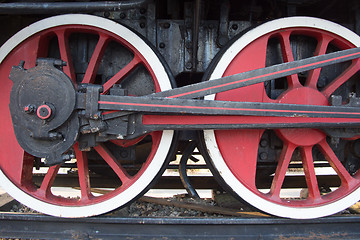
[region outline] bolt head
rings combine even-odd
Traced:
[[[259,156],[261,160],[266,160],[268,158],[268,154],[265,152],[260,153],[260,156]]]
[[[192,69],[193,66],[191,62],[187,62],[185,67],[187,68],[185,69],[190,69],[188,70]]]

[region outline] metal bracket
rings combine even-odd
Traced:
[[[101,117],[101,112],[99,111],[98,104],[100,94],[102,91],[102,86],[97,85],[93,85],[89,84],[90,85],[84,85],[80,87],[82,88],[86,88],[85,103],[85,117],[90,119],[97,120]]]
[[[226,1],[222,1],[220,9],[220,19],[218,32],[219,32],[217,40],[217,44],[220,48],[224,46],[228,42],[229,38],[228,36],[229,20],[228,20],[230,8],[230,4],[229,0],[224,0]]]

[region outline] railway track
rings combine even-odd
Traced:
[[[2,212],[0,214],[0,237],[5,238],[38,239],[148,239],[270,239],[280,239],[284,240],[305,239],[360,239],[360,216],[356,215],[339,215],[317,219],[307,220],[299,220],[285,219],[274,217],[231,217],[209,218],[178,218],[160,217],[156,218],[150,217],[120,217],[108,215],[79,219],[68,219],[60,218],[38,214],[25,214]]]
[[[87,2],[76,0],[62,2],[8,1],[0,4],[0,20],[11,24],[1,29],[0,40],[0,186],[24,205],[48,215],[73,218],[99,216],[128,205],[141,197],[152,187],[166,189],[170,185],[180,187],[184,186],[192,197],[197,198],[196,188],[223,189],[235,197],[268,214],[285,218],[304,219],[319,218],[339,213],[360,200],[360,5],[357,1],[293,0],[238,1],[234,0],[133,0],[114,2]],[[186,175],[189,159],[196,163],[199,158],[204,159],[203,165],[211,171],[212,177],[193,178]],[[180,177],[167,176],[158,181],[168,166],[173,164],[178,159]],[[66,187],[71,190],[77,189],[74,195],[58,194],[57,187]],[[296,195],[287,196],[289,188],[296,188]]]
[[[204,200],[195,200],[183,197],[169,198],[142,197],[132,204],[143,210],[140,214],[130,214],[130,206],[108,214],[87,218],[64,218],[49,216],[39,213],[35,213],[19,203],[7,194],[2,194],[0,198],[0,239],[7,239],[132,239],[221,239],[279,239],[283,240],[316,239],[360,239],[360,215],[345,211],[339,214],[324,218],[301,220],[279,218],[258,212],[253,208],[243,208],[234,209],[206,204]],[[177,188],[182,188],[179,177],[163,177],[156,187]],[[202,177],[191,177],[191,180],[198,189],[210,185],[200,184]],[[186,211],[198,211],[197,217],[187,215]],[[185,212],[173,217],[165,215],[177,211]],[[93,192],[104,193],[102,189],[92,189]],[[13,212],[14,205],[19,206],[19,212]],[[157,211],[162,212],[155,217],[150,214]],[[212,178],[208,177],[206,183],[215,182]],[[61,180],[58,184],[67,183]],[[163,208],[170,208],[164,212]]]

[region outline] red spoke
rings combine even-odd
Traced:
[[[295,145],[291,143],[284,143],[284,144],[280,157],[274,177],[272,183],[270,191],[270,196],[274,198],[280,198],[280,194],[281,188],[282,187],[289,164],[294,151],[296,149],[296,145]]]
[[[318,41],[317,47],[315,51],[314,56],[317,56],[325,54],[329,43],[333,40],[333,38],[326,35],[321,35],[321,37]],[[317,83],[320,75],[321,69],[322,68],[320,68],[309,71],[308,77],[307,77],[305,86],[311,87],[312,88],[317,89]]]
[[[291,31],[280,32],[280,42],[282,53],[283,61],[286,62],[290,62],[294,61],[294,58],[293,53],[291,47],[290,39]],[[294,74],[287,77],[288,87],[289,89],[293,88],[300,87],[302,86],[299,81],[298,75],[296,74]]]
[[[99,34],[99,39],[97,44],[95,48],[89,63],[85,74],[82,83],[94,83],[97,72],[103,56],[107,45],[109,41],[109,36],[101,34]]]
[[[63,69],[64,73],[68,75],[73,81],[74,83],[76,82],[76,78],[74,69],[71,56],[69,44],[69,37],[65,30],[57,30],[56,33],[58,40],[59,47],[61,58],[61,59],[67,63],[67,65],[63,67]]]
[[[131,72],[135,69],[135,68],[141,61],[140,56],[139,58],[136,54],[130,63],[129,63],[123,68],[115,75],[103,85],[103,92],[104,94],[107,93],[110,88],[115,84],[117,84]]]
[[[48,51],[48,40],[46,37],[40,36],[36,36],[38,37],[35,37],[30,41],[26,43],[25,48],[27,50],[22,51],[22,55],[21,58],[22,60],[26,59],[25,64],[25,68],[32,68],[36,66],[36,60],[39,58],[43,57],[47,57]]]
[[[343,72],[335,79],[328,85],[322,90],[322,92],[325,96],[329,98],[332,93],[338,88],[355,74],[359,69],[360,60],[359,62],[358,58],[357,60],[354,60],[352,64]]]
[[[317,178],[316,176],[312,153],[312,146],[308,146],[310,147],[302,147],[301,150],[302,160],[305,176],[306,182],[308,187],[309,195],[308,197],[311,199],[317,199],[321,198],[320,192],[319,190]]]
[[[121,140],[115,139],[117,140],[112,140],[110,141],[118,146],[123,147],[127,147],[132,146],[139,143],[140,142],[148,135],[144,135],[144,136],[139,137],[135,139],[129,140]],[[150,133],[149,135],[151,135]]]
[[[125,182],[129,181],[131,177],[111,153],[104,145],[100,144],[94,148],[107,163],[117,175],[119,177],[123,184],[123,186]]]
[[[61,165],[60,164],[55,166],[49,167],[47,174],[45,176],[39,189],[40,191],[41,192],[46,195],[51,194],[51,188],[53,184],[53,183]]]
[[[343,186],[349,186],[350,183],[354,180],[352,176],[350,175],[341,162],[337,157],[325,139],[323,141],[319,143],[320,149],[323,154],[331,166],[335,171],[339,177]]]
[[[21,173],[21,182],[20,180],[21,185],[28,185],[32,182],[32,178],[34,162],[34,157],[31,155],[25,152],[24,151],[23,158]],[[31,187],[33,186],[29,186],[27,187]]]
[[[88,200],[93,196],[91,192],[90,182],[88,165],[88,161],[86,153],[79,150],[79,148],[77,142],[74,146],[76,156],[78,172],[79,182],[81,193],[81,200]]]

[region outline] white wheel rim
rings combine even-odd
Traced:
[[[140,176],[138,180],[128,188],[112,198],[99,203],[83,206],[60,206],[44,202],[24,192],[11,182],[4,173],[0,169],[0,184],[10,195],[25,205],[37,211],[54,216],[65,217],[84,217],[93,216],[105,213],[124,205],[139,195],[152,181],[161,169],[164,163],[165,158],[169,152],[173,136],[173,131],[163,131],[158,148],[151,162],[144,173]],[[151,48],[137,35],[125,27],[110,20],[95,16],[79,14],[69,14],[48,18],[35,23],[21,30],[7,41],[0,49],[0,63],[4,60],[7,55],[19,44],[31,36],[41,31],[55,27],[67,25],[77,25],[92,26],[109,31],[121,37],[134,46],[147,61],[154,73],[158,81],[161,91],[172,89],[171,84],[165,68]]]
[[[249,203],[257,208],[270,214],[282,217],[301,219],[308,219],[321,217],[331,215],[343,210],[360,200],[360,188],[354,191],[350,194],[335,202],[320,206],[303,208],[297,207],[291,207],[285,206],[265,200],[244,186],[232,173],[228,167],[220,152],[216,140],[214,130],[205,130],[204,135],[205,143],[210,157],[216,169],[225,182],[236,194]],[[340,36],[356,46],[360,47],[360,37],[348,29],[329,21],[310,17],[289,17],[268,22],[253,29],[246,33],[232,44],[221,57],[211,75],[210,80],[222,77],[226,69],[240,51],[253,41],[261,36],[280,29],[295,27],[306,27],[328,31]],[[215,95],[210,95],[205,97],[206,100],[214,100]]]

